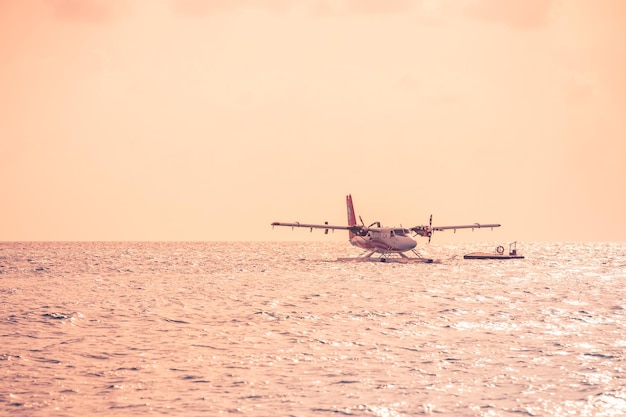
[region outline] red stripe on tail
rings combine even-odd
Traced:
[[[348,223],[349,226],[353,226],[357,225],[355,213],[351,195],[347,195],[346,198],[347,209]],[[350,231],[349,232],[349,238],[352,239],[355,235]]]

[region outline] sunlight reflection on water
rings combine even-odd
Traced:
[[[84,243],[0,243],[0,330],[3,342],[0,352],[0,414],[23,415],[187,415],[230,413],[298,415],[329,414],[400,416],[419,414],[497,416],[510,414],[564,416],[613,416],[626,414],[626,390],[623,383],[623,364],[626,356],[625,243],[585,244],[530,243],[517,246],[526,259],[506,261],[465,261],[462,254],[476,250],[468,245],[430,245],[427,256],[443,260],[440,264],[345,263],[334,259],[356,255],[347,243]]]

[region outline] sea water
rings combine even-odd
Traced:
[[[0,415],[23,416],[154,415],[177,416],[247,415],[252,416],[307,416],[340,415],[371,416],[618,416],[626,414],[626,243],[518,243],[518,252],[526,258],[514,260],[464,260],[463,254],[486,249],[480,245],[429,245],[423,252],[440,263],[337,262],[339,258],[359,255],[348,243],[209,242],[185,243],[38,243],[0,242]]]

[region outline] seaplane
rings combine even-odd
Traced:
[[[331,230],[347,230],[349,235],[349,242],[354,246],[365,250],[356,258],[339,258],[339,260],[368,261],[377,261],[381,262],[396,261],[406,262],[413,261],[432,263],[433,259],[425,258],[416,250],[417,242],[414,237],[427,237],[429,243],[435,231],[465,229],[496,228],[502,225],[493,223],[483,224],[478,223],[463,225],[439,226],[432,226],[432,214],[428,225],[422,225],[409,228],[399,227],[383,227],[378,221],[366,226],[359,215],[360,224],[357,223],[354,207],[350,193],[346,198],[348,225],[331,225],[326,222],[322,224],[311,224],[296,222],[272,222],[271,227],[280,226],[295,228],[308,228],[311,232],[315,229],[323,229],[326,235]],[[411,253],[415,256],[407,256],[407,252]]]

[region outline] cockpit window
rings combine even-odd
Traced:
[[[395,229],[393,232],[394,234],[402,236],[409,234],[409,230],[407,229]]]

